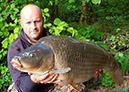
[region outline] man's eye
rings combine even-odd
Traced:
[[[32,22],[28,22],[25,24],[30,24]]]
[[[41,22],[39,21],[41,20],[38,20],[34,22],[38,23]]]

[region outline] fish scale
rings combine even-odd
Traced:
[[[35,50],[36,57],[38,57],[42,59],[43,64],[41,67],[40,71],[41,73],[51,69],[51,64],[54,60],[54,69],[60,70],[70,68],[71,70],[65,73],[60,73],[58,79],[62,79],[62,83],[60,84],[71,84],[73,85],[78,83],[82,83],[92,78],[96,71],[100,69],[102,69],[108,71],[111,75],[112,79],[117,83],[119,84],[122,83],[123,79],[123,76],[120,67],[118,63],[112,56],[108,54],[106,50],[105,50],[101,47],[95,44],[84,41],[82,41],[71,38],[59,36],[47,36],[49,37],[44,37],[39,40],[36,44],[28,48],[24,52],[32,51]],[[34,62],[38,63],[39,61],[32,60],[30,61],[28,58],[28,62],[32,62],[30,65]],[[25,53],[22,53],[15,57],[19,57],[25,58],[21,55]],[[25,66],[27,62],[23,61],[19,61],[22,62]],[[17,62],[17,61],[14,56],[13,62]],[[46,51],[49,53],[44,53],[42,52]],[[22,71],[22,68],[19,69]],[[37,50],[38,48],[39,50],[39,51]],[[29,71],[32,72],[34,71]],[[38,65],[37,67],[39,67]],[[31,70],[30,68],[29,70]],[[47,57],[49,58],[46,58]]]

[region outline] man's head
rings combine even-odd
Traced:
[[[38,6],[31,4],[29,4],[22,8],[20,15],[21,13],[21,17],[20,22],[22,26],[24,31],[26,34],[30,39],[31,40],[35,42],[36,42],[42,37],[43,33],[42,34],[43,29],[44,17],[43,19],[42,14],[40,8]]]

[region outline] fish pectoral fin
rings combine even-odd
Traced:
[[[70,71],[71,69],[72,68],[68,67],[66,68],[65,68],[57,70],[52,70],[51,73],[59,74],[62,73],[66,73]]]

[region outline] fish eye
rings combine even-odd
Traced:
[[[35,57],[35,53],[30,53],[29,56],[31,57]]]

